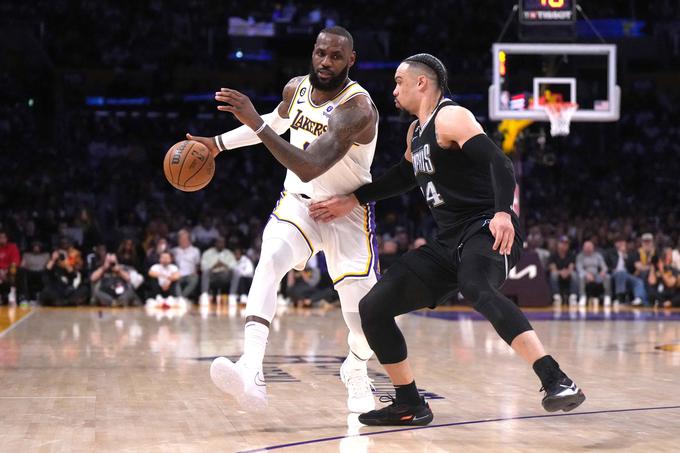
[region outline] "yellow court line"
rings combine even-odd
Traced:
[[[15,325],[24,318],[28,316],[33,310],[29,308],[2,306],[4,307],[0,307],[0,336],[1,336],[8,331]]]

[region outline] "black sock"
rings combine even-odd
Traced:
[[[419,394],[414,380],[410,384],[402,385],[395,385],[396,397],[396,402],[399,403],[413,405],[417,405],[421,404],[421,398]]]
[[[556,380],[566,376],[561,370],[558,364],[551,355],[546,355],[534,362],[533,369],[541,381],[541,383],[545,388]]]

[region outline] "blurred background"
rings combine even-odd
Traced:
[[[232,116],[216,111],[212,93],[220,87],[232,87],[247,93],[262,114],[277,106],[283,86],[293,76],[308,73],[315,35],[325,26],[342,25],[353,34],[359,60],[349,75],[369,90],[382,116],[373,172],[376,176],[403,154],[405,133],[410,120],[393,109],[393,71],[402,59],[417,52],[430,52],[441,58],[448,68],[453,99],[471,110],[498,144],[504,139],[497,122],[489,121],[488,90],[492,76],[491,43],[496,42],[513,10],[510,1],[346,1],[333,7],[314,1],[139,0],[132,2],[97,0],[2,1],[0,5],[0,76],[0,149],[2,157],[0,186],[0,277],[2,302],[40,301],[45,304],[134,304],[148,297],[148,271],[164,250],[176,250],[179,230],[186,229],[191,243],[204,255],[220,236],[232,257],[208,260],[206,265],[228,268],[222,290],[197,283],[206,266],[178,263],[182,277],[197,276],[186,297],[197,302],[203,294],[240,296],[247,292],[248,267],[257,263],[261,231],[282,189],[285,170],[260,146],[220,154],[214,180],[200,192],[183,193],[172,188],[163,177],[162,160],[166,150],[188,132],[209,137],[238,126]],[[662,297],[648,275],[662,262],[661,273],[680,270],[680,2],[676,0],[601,0],[579,2],[592,24],[579,15],[571,41],[614,43],[618,50],[617,77],[622,91],[619,122],[571,124],[571,135],[557,140],[546,134],[548,123],[533,123],[521,133],[510,151],[520,179],[520,203],[528,253],[536,253],[547,288],[559,243],[567,243],[574,264],[587,240],[610,263],[605,273],[611,277],[619,264],[614,241],[625,240],[627,271],[646,286],[645,303],[672,303],[680,292],[680,286],[664,288]],[[377,224],[383,267],[434,233],[434,223],[418,190],[377,205]],[[332,300],[322,258],[305,273],[291,276],[283,283],[303,306]],[[108,260],[107,253],[114,253],[129,275],[122,278],[137,294],[121,302],[114,283],[111,298],[95,296],[92,274]],[[608,286],[608,295],[622,303],[638,298],[631,288],[628,296]],[[510,21],[504,41],[519,40],[517,20]],[[572,289],[556,291],[551,293],[572,296]],[[130,272],[143,278],[131,283]]]

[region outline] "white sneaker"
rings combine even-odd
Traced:
[[[349,412],[364,413],[375,409],[375,401],[373,396],[371,380],[367,375],[367,369],[351,369],[348,364],[348,359],[345,359],[340,369],[340,376],[343,383],[347,388],[348,394],[347,405]]]
[[[584,307],[585,307],[587,303],[587,299],[586,296],[581,296],[579,299],[579,303],[578,301],[579,306]]]
[[[643,302],[641,298],[637,297],[632,300],[631,305],[636,306],[642,305]]]
[[[212,361],[210,369],[210,374],[212,381],[217,388],[233,397],[242,409],[248,411],[260,411],[267,408],[267,394],[262,369],[253,369],[246,367],[241,358],[235,363],[224,357],[219,357]]]
[[[553,297],[553,304],[556,305],[561,305],[562,303],[562,296],[559,294],[554,294]]]
[[[199,298],[199,305],[202,306],[208,306],[210,305],[210,301],[209,296],[207,293],[202,293]]]
[[[603,305],[606,307],[610,307],[611,305],[611,298],[609,295],[605,295],[603,301]]]
[[[576,305],[577,303],[577,299],[578,299],[576,294],[571,294],[569,297],[569,305]]]

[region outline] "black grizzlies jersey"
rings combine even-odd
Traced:
[[[411,143],[412,161],[415,177],[438,226],[438,237],[450,245],[456,246],[472,234],[488,224],[495,214],[495,201],[490,166],[477,164],[463,153],[459,148],[443,149],[438,145],[435,134],[435,119],[442,107],[458,105],[454,101],[446,100],[439,104],[425,125],[416,124]],[[513,212],[512,217],[516,235],[519,231],[518,219]]]

